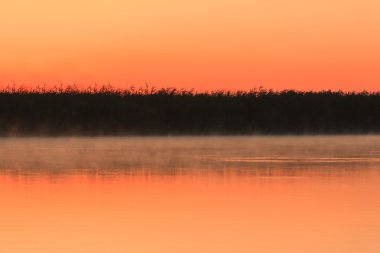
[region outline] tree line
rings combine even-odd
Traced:
[[[148,87],[137,89],[133,87],[122,90],[107,86],[80,89],[75,86],[27,89],[10,87],[0,90],[0,136],[17,135],[164,135],[211,135],[270,134],[373,134],[380,133],[380,92],[305,91],[286,90],[276,91],[260,88],[247,91],[236,91],[220,90],[205,92],[172,88],[157,89]]]

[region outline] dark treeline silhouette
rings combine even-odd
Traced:
[[[0,135],[124,135],[213,134],[363,134],[380,133],[380,93],[331,91],[307,92],[290,90],[278,91],[266,90],[261,88],[248,91],[233,92],[224,90],[207,92],[196,92],[192,90],[179,90],[174,88],[156,89],[147,87],[138,89],[131,88],[124,90],[115,89],[109,86],[97,88],[78,89],[74,86],[48,89],[38,87],[33,90],[12,87],[0,90]]]

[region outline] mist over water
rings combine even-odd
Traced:
[[[380,252],[380,247],[380,153],[380,136],[286,136],[276,137],[264,136],[215,137],[172,137],[44,138],[0,138],[0,252],[200,252]]]
[[[285,174],[295,170],[319,170],[323,174],[323,169],[339,170],[346,170],[352,168],[359,168],[363,169],[377,167],[380,163],[380,136],[300,136],[262,137],[258,136],[220,137],[114,137],[32,138],[6,138],[0,139],[0,173],[39,174],[57,173],[62,174],[81,174],[92,171],[100,172],[105,174],[110,173],[130,174],[137,171],[145,171],[156,175],[167,174],[185,173],[190,174],[197,171],[220,172],[228,170],[250,174],[254,174],[258,171],[268,169],[282,170]]]

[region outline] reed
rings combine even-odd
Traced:
[[[380,92],[304,91],[287,90],[277,91],[260,88],[244,91],[217,90],[206,92],[200,92],[193,90],[170,88],[157,89],[149,86],[137,88],[117,89],[110,85],[79,88],[75,85],[50,87],[38,86],[32,89],[14,86],[6,87],[0,90],[0,135],[6,136],[13,135],[190,135],[229,134],[234,135],[245,134],[380,134]]]

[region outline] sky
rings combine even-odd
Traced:
[[[185,1],[163,0],[12,0],[5,0],[0,2],[0,86],[15,84],[24,86],[70,84],[76,83],[81,86],[109,84],[118,87],[141,86],[146,84],[157,87],[195,88],[200,90],[221,89],[249,89],[261,86],[277,90],[286,89],[315,90],[380,90],[380,2],[376,0],[220,0],[199,0]]]

